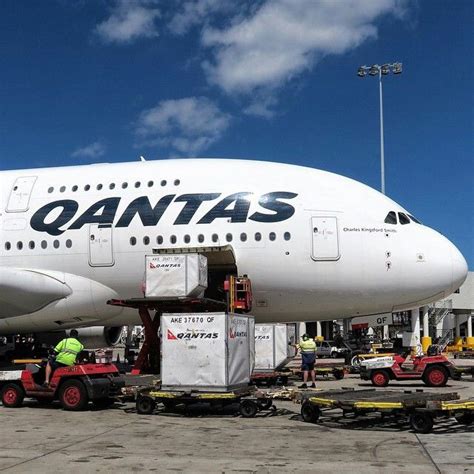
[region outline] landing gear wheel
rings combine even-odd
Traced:
[[[247,418],[251,418],[255,417],[258,411],[258,404],[251,400],[242,400],[240,404],[240,413],[242,417]]]
[[[83,410],[87,406],[88,402],[88,397],[86,389],[84,385],[81,381],[77,380],[69,380],[62,384],[59,393],[59,399],[64,410],[77,411]]]
[[[465,413],[459,414],[455,416],[456,421],[461,424],[468,425],[472,424],[474,420],[474,413],[470,412],[471,413],[467,412]]]
[[[438,365],[428,366],[423,376],[423,382],[427,385],[433,387],[437,387],[446,386],[448,379],[448,375],[447,371],[444,366]]]
[[[273,400],[269,398],[260,398],[258,399],[257,400],[257,405],[259,410],[269,410],[273,403]]]
[[[139,396],[137,399],[136,403],[136,407],[138,414],[145,414],[147,415],[152,414],[156,406],[156,403],[151,397],[147,396]]]
[[[410,424],[415,432],[420,433],[426,434],[432,431],[434,423],[433,417],[430,413],[420,412],[415,412],[410,415]]]
[[[1,398],[3,406],[7,408],[13,408],[21,406],[24,398],[24,391],[22,387],[17,384],[13,383],[7,383],[3,388],[1,392]]]
[[[315,406],[313,406],[310,402],[306,401],[307,402],[304,402],[301,408],[301,415],[304,421],[307,422],[312,423],[316,423],[318,420],[320,415],[320,411],[319,407]]]
[[[371,377],[371,381],[374,386],[379,387],[384,387],[388,385],[390,380],[389,376],[387,372],[383,370],[376,370],[372,372]]]

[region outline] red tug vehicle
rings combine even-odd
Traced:
[[[456,368],[445,356],[439,354],[414,357],[411,361],[407,361],[407,358],[400,355],[376,358],[362,362],[360,373],[361,379],[366,380],[371,380],[372,384],[377,387],[384,387],[388,385],[391,380],[422,380],[427,386],[436,387],[445,386],[450,377],[455,380],[460,380],[460,375]]]
[[[113,404],[115,396],[120,394],[121,388],[125,385],[125,381],[120,375],[116,366],[110,363],[84,363],[71,366],[58,368],[54,372],[48,388],[42,385],[45,378],[45,363],[40,364],[27,364],[23,370],[12,370],[0,371],[0,396],[4,407],[12,408],[21,406],[25,397],[33,398],[42,403],[48,403],[58,399],[64,409],[76,411],[84,409],[90,400],[98,407],[105,408]]]

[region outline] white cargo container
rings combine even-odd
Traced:
[[[291,345],[296,343],[296,328],[295,324],[256,324],[255,329],[255,371],[262,372],[266,371],[271,372],[280,369],[284,366],[296,355],[296,349]]]
[[[166,390],[184,390],[227,391],[243,388],[249,385],[254,365],[254,357],[255,325],[253,316],[221,312],[217,313],[188,313],[162,314],[161,319],[162,353],[161,366],[162,388]]]
[[[178,255],[147,255],[145,258],[146,271],[145,272],[145,297],[175,298],[186,297],[198,297],[202,295],[207,286],[207,259],[204,255],[198,254],[182,254]]]

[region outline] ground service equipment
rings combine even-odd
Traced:
[[[418,391],[378,391],[374,389],[364,390],[345,390],[319,392],[316,397],[311,394],[305,395],[302,402],[301,414],[304,421],[316,423],[324,412],[336,409],[342,410],[343,417],[349,414],[361,416],[376,412],[382,414],[382,420],[388,416],[395,416],[397,420],[407,419],[414,430],[421,433],[427,433],[432,430],[435,418],[454,416],[459,423],[466,425],[473,423],[474,401],[470,400],[460,401],[458,393],[439,393]]]
[[[33,398],[43,403],[59,400],[64,409],[77,411],[85,408],[90,400],[96,405],[104,408],[112,404],[115,396],[120,394],[121,388],[125,385],[125,381],[120,375],[118,369],[112,364],[79,364],[67,367],[62,367],[55,370],[51,379],[49,387],[43,387],[45,376],[45,363],[41,364],[27,364],[23,370],[10,370],[0,371],[0,381],[1,399],[4,406],[12,408],[21,406],[25,397]]]
[[[415,357],[408,363],[406,358],[400,355],[395,355],[392,357],[384,357],[376,358],[362,362],[360,370],[360,375],[363,380],[370,380],[374,386],[381,387],[387,386],[391,380],[422,380],[427,386],[438,387],[445,386],[449,378],[459,380],[460,376],[454,365],[444,355],[426,356]]]

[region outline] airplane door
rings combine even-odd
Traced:
[[[29,176],[25,177],[21,177],[16,179],[12,188],[7,205],[6,212],[26,212],[29,208],[29,203],[34,184],[37,178],[36,176]]]
[[[337,217],[312,217],[311,220],[312,244],[312,259],[318,261],[325,261],[338,260],[340,256],[339,249],[338,236]]]
[[[89,229],[89,264],[94,267],[107,266],[113,266],[114,263],[112,232],[112,224],[90,224]]]

